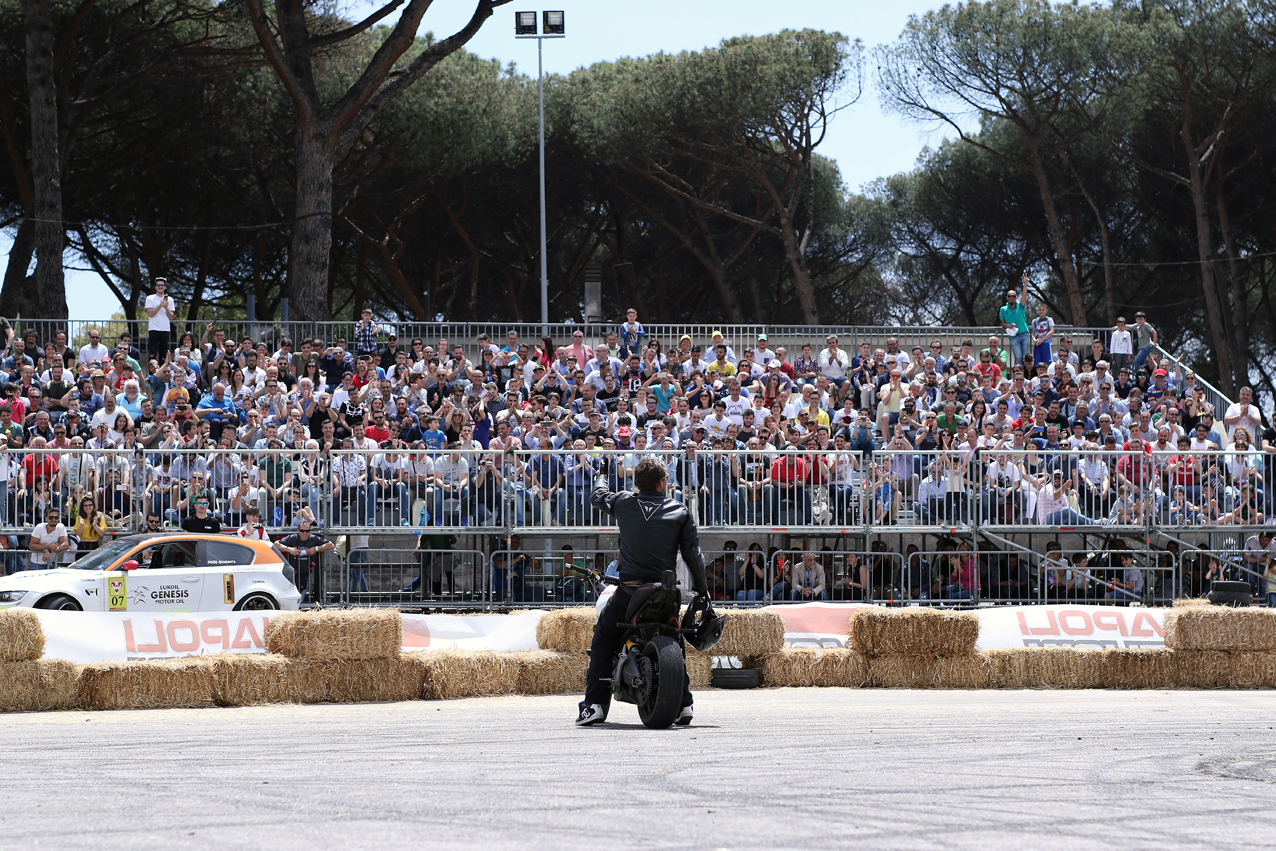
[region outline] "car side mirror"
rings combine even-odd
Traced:
[[[130,559],[124,562],[120,567],[121,570],[126,571],[132,571],[139,568],[139,563],[135,560]]]

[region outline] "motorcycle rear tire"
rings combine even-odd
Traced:
[[[666,729],[672,725],[680,710],[685,676],[685,662],[681,649],[675,640],[666,636],[657,636],[644,647],[643,654],[651,662],[655,679],[654,687],[650,689],[650,699],[638,704],[640,719],[645,726],[652,729]]]

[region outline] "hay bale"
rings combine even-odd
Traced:
[[[711,687],[710,682],[712,674],[712,655],[703,654],[688,647],[686,657],[686,669],[690,684],[690,688],[693,692],[706,690]]]
[[[1118,689],[1162,689],[1176,687],[1173,660],[1174,651],[1158,648],[1148,649],[1106,649],[1092,652],[1099,657],[1096,661],[1104,681],[1104,687]]]
[[[584,653],[590,648],[597,616],[593,607],[574,607],[550,611],[538,621],[536,635],[539,649],[570,653]]]
[[[1185,599],[1177,599],[1173,601],[1173,608],[1188,608],[1206,606],[1213,606],[1207,598],[1187,598]]]
[[[216,686],[215,698],[219,706],[245,706],[301,702],[301,691],[288,658],[277,654],[240,654],[224,653],[208,657],[215,663],[214,673]]]
[[[1171,653],[1172,679],[1177,687],[1184,688],[1217,689],[1265,689],[1276,688],[1276,654],[1261,652],[1236,652],[1180,650]]]
[[[890,655],[951,656],[973,655],[979,633],[979,619],[974,613],[942,611],[923,607],[892,609],[875,606],[858,607],[850,616],[848,630],[853,646],[867,656]]]
[[[517,657],[519,668],[516,692],[525,695],[545,695],[584,694],[585,677],[589,659],[586,655],[578,653],[562,653],[554,651],[539,650],[509,654]]]
[[[784,646],[785,626],[784,620],[776,612],[751,609],[726,610],[726,621],[722,638],[712,649],[712,655],[720,656],[754,657],[781,650]]]
[[[184,708],[209,707],[215,705],[216,684],[215,679],[216,662],[206,655],[173,659],[146,661],[93,663],[85,666],[80,679],[80,701],[83,708],[98,710]]]
[[[80,705],[79,686],[80,666],[62,659],[36,659],[32,660],[0,662],[0,712],[39,711],[70,709]]]
[[[45,638],[39,617],[31,610],[11,608],[0,612],[0,662],[15,662],[36,660],[42,657],[45,647]]]
[[[505,652],[443,650],[412,655],[421,658],[424,672],[422,693],[425,699],[450,699],[481,696],[495,696],[515,693],[519,686],[522,664],[517,654]]]
[[[760,673],[763,685],[769,687],[845,687],[858,688],[866,685],[868,678],[868,662],[862,654],[850,648],[786,648],[751,659],[752,664]]]
[[[398,611],[391,609],[351,609],[338,611],[286,612],[271,618],[265,630],[266,651],[291,658],[324,661],[394,658],[400,655],[403,639],[402,621]]]
[[[989,664],[990,687],[1008,689],[1052,688],[1061,689],[1087,689],[1102,688],[1104,684],[1102,661],[1094,651],[1068,647],[1018,648],[989,650],[983,653]]]
[[[289,659],[289,676],[298,701],[302,703],[349,703],[394,702],[422,699],[426,672],[426,658],[436,654],[424,653],[407,653],[393,658],[323,661],[308,659]]]
[[[976,654],[959,656],[914,655],[890,654],[869,658],[867,683],[872,687],[902,688],[973,689],[988,688],[990,680],[989,662],[986,657]]]
[[[1164,630],[1166,647],[1175,650],[1254,651],[1276,651],[1276,610],[1261,608],[1233,608],[1221,606],[1191,606],[1178,608],[1166,613]]]

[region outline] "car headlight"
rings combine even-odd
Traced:
[[[0,591],[0,603],[14,603],[19,601],[25,597],[29,592],[24,590],[16,590],[12,591]]]

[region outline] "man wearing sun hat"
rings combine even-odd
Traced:
[[[711,339],[712,337],[711,348],[715,349],[719,346],[725,346],[726,360],[734,365],[738,360],[736,354],[726,342],[721,331],[716,329],[712,332]]]

